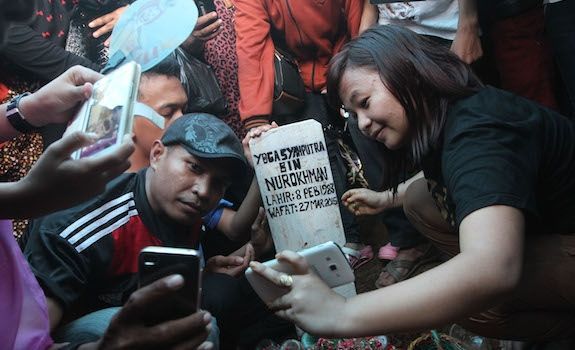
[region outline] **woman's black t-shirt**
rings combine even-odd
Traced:
[[[423,164],[424,173],[436,202],[444,217],[454,228],[458,228],[462,220],[473,211],[492,205],[504,205],[521,209],[527,217],[527,233],[542,233],[575,234],[575,124],[568,119],[536,103],[510,93],[490,87],[485,87],[472,96],[458,101],[449,108],[440,146],[425,158]]]

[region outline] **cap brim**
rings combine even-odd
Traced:
[[[194,149],[183,144],[180,144],[185,150],[191,154],[200,158],[209,159],[229,159],[234,161],[238,166],[241,172],[242,176],[247,174],[248,166],[247,162],[246,162],[245,158],[241,157],[234,153],[219,153],[215,154],[211,153],[205,153]],[[235,182],[238,177],[235,176],[233,178]]]

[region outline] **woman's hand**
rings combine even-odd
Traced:
[[[252,168],[254,166],[251,152],[249,144],[249,141],[252,139],[258,138],[266,132],[273,128],[277,128],[278,126],[275,121],[270,124],[263,125],[250,129],[242,141],[243,148],[244,150],[244,154]]]
[[[345,298],[334,292],[310,270],[308,264],[302,256],[292,251],[283,251],[275,256],[280,261],[290,265],[295,273],[291,276],[277,271],[257,262],[250,263],[250,267],[257,273],[280,287],[290,287],[290,292],[268,304],[268,307],[281,317],[290,320],[306,331],[314,334],[328,337],[333,335],[339,323],[340,312],[346,302]]]
[[[355,215],[373,215],[378,214],[393,206],[393,197],[389,191],[379,192],[364,188],[350,189],[342,195],[342,201],[346,208]]]

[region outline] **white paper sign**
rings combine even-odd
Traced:
[[[314,120],[306,120],[270,130],[261,137],[251,141],[250,146],[257,179],[276,250],[279,251],[287,249],[296,251],[332,240],[343,247],[345,239],[339,208],[339,199],[336,192],[321,124]]]

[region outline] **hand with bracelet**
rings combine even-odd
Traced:
[[[50,123],[65,123],[71,121],[79,109],[81,103],[90,97],[92,92],[92,83],[100,79],[103,75],[84,67],[76,66],[71,68],[33,94],[26,94],[18,96],[11,102],[0,107],[0,141],[6,141],[16,136],[20,133],[31,132]]]
[[[109,181],[124,172],[129,166],[129,157],[135,148],[129,139],[115,151],[104,156],[74,160],[69,157],[73,152],[94,142],[93,136],[78,132],[69,135],[51,145],[40,158],[27,176],[15,183],[0,183],[0,212],[3,218],[31,218],[74,205],[101,192]],[[7,140],[23,132],[31,132],[46,124],[68,122],[74,117],[82,103],[91,95],[92,83],[103,76],[89,69],[77,66],[72,68],[33,94],[25,95],[11,103],[0,106],[0,140]]]

